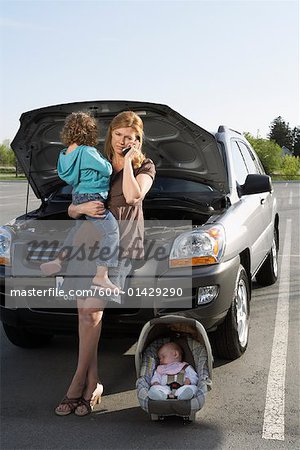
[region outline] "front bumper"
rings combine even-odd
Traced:
[[[217,265],[195,267],[191,270],[182,268],[166,270],[162,275],[147,283],[145,275],[145,266],[140,268],[135,271],[132,278],[127,280],[126,292],[130,287],[149,288],[155,283],[155,287],[162,289],[171,286],[175,288],[179,288],[186,284],[188,275],[191,287],[189,291],[183,290],[183,293],[188,292],[188,298],[179,297],[161,298],[158,305],[147,295],[149,291],[133,299],[136,307],[126,308],[126,298],[121,308],[105,309],[104,328],[118,330],[136,331],[147,321],[156,316],[173,313],[194,318],[202,323],[207,331],[212,331],[217,325],[223,321],[231,304],[235,285],[236,276],[240,262],[239,256],[228,261]],[[24,297],[16,302],[8,294],[9,290],[5,284],[4,269],[3,266],[0,270],[0,281],[1,321],[9,325],[55,334],[75,332],[77,328],[77,315],[76,308],[49,308],[49,300],[45,299],[45,307],[31,307],[29,298]],[[210,303],[202,305],[197,305],[197,299],[198,287],[203,287],[216,284],[219,288],[218,296]],[[6,284],[14,287],[14,278],[8,278]],[[53,286],[53,279],[44,279],[40,282],[51,282]],[[190,307],[183,307],[187,301]],[[130,301],[132,306],[132,297]]]

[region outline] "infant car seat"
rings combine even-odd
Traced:
[[[142,409],[150,415],[151,420],[162,420],[167,416],[175,415],[184,417],[184,421],[194,421],[196,412],[202,408],[205,402],[205,397],[207,393],[211,388],[212,382],[212,369],[213,359],[210,345],[207,334],[201,323],[194,319],[182,317],[174,315],[167,315],[162,317],[153,319],[146,323],[140,334],[135,355],[135,363],[137,378],[136,384],[138,400]],[[159,362],[157,352],[161,345],[171,340],[177,342],[183,350],[183,360],[192,365],[199,377],[197,394],[192,399],[188,400],[169,399],[165,400],[153,400],[148,397],[148,392],[151,386],[150,382],[154,372]]]

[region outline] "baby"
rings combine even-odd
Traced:
[[[182,362],[182,354],[183,352],[180,346],[174,342],[168,342],[160,347],[158,351],[158,355],[160,363],[157,367],[151,380],[151,386],[148,392],[149,398],[153,400],[164,400],[172,398],[183,400],[191,399],[197,392],[198,375],[192,367],[192,366],[185,362]]]

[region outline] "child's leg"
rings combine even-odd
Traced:
[[[176,394],[177,398],[181,400],[185,400],[193,398],[196,394],[198,389],[197,386],[193,385],[186,385],[182,386],[176,390]]]
[[[52,275],[61,271],[62,263],[67,256],[70,255],[72,247],[75,234],[78,230],[83,222],[79,220],[76,220],[75,226],[72,227],[70,231],[69,231],[60,251],[57,257],[53,260],[46,263],[40,264],[40,268],[43,273],[48,276]]]
[[[152,385],[148,392],[148,397],[153,400],[166,400],[171,391],[170,387],[168,386],[156,385]]]
[[[101,234],[101,246],[99,256],[96,261],[97,269],[95,276],[93,279],[93,283],[102,287],[114,290],[115,289],[120,289],[110,281],[108,275],[108,268],[113,267],[117,267],[118,263],[119,228],[116,220],[110,211],[107,211],[105,218],[94,219],[94,218],[86,216],[87,219],[91,221]]]

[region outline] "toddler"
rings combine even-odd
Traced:
[[[149,398],[153,400],[164,400],[172,398],[183,400],[191,399],[197,392],[198,375],[192,367],[192,366],[185,362],[182,362],[182,354],[183,352],[180,346],[174,342],[169,342],[159,347],[158,354],[160,365],[158,365],[151,380],[151,386],[148,392]]]
[[[112,170],[110,162],[100,155],[95,146],[98,141],[98,131],[97,124],[94,118],[88,114],[83,112],[77,112],[69,115],[66,119],[61,135],[61,139],[66,148],[62,150],[59,156],[57,170],[60,178],[73,187],[72,196],[72,204],[78,204],[91,201],[98,201],[105,202],[108,196],[110,177]],[[101,233],[101,248],[109,249],[110,251],[105,261],[96,259],[97,271],[93,280],[93,287],[97,289],[119,289],[108,279],[108,268],[118,266],[118,258],[119,230],[117,221],[109,210],[106,210],[103,218],[94,218],[89,216],[85,216],[87,220],[91,221]],[[66,250],[63,248],[56,259],[47,263],[41,264],[41,271],[46,275],[53,275],[61,270],[62,261],[66,258]],[[68,235],[64,243],[63,247],[72,246],[73,239],[78,227],[74,227]]]

